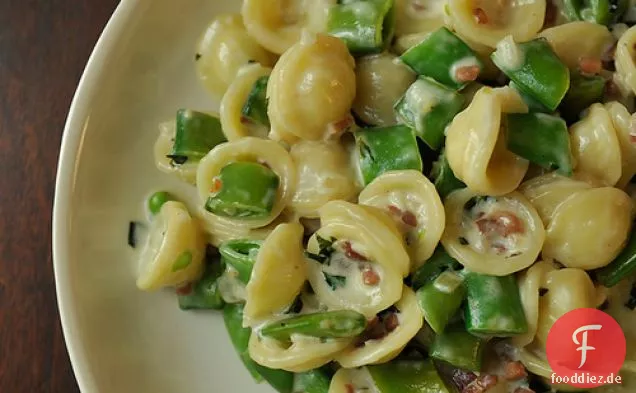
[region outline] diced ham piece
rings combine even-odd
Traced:
[[[498,378],[496,375],[482,374],[473,382],[464,388],[463,393],[483,393],[487,392],[490,388],[494,387],[498,382]]]
[[[478,77],[480,72],[480,68],[476,65],[472,65],[468,66],[459,67],[456,71],[455,76],[455,80],[458,82],[468,82],[476,80]]]
[[[528,376],[527,372],[523,364],[519,361],[510,361],[505,364],[504,373],[504,377],[506,380],[513,381],[518,380],[524,378]]]
[[[523,223],[520,218],[511,212],[505,211],[501,211],[497,212],[494,212],[477,220],[476,224],[480,232],[485,235],[489,235],[492,234],[507,237],[513,234],[521,234],[525,231]]]
[[[344,253],[347,258],[359,261],[368,261],[368,259],[363,255],[353,250],[352,246],[350,242],[347,241],[343,243],[343,249]]]
[[[476,22],[481,25],[489,23],[489,19],[485,11],[481,8],[478,7],[473,9],[473,15],[474,17]]]
[[[380,283],[380,276],[370,267],[365,267],[362,271],[362,273],[363,283],[368,286],[374,286]]]
[[[602,70],[602,63],[600,58],[582,57],[579,61],[579,68],[583,74],[591,75],[595,75],[599,74]]]

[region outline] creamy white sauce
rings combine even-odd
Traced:
[[[496,50],[494,54],[495,57],[499,66],[509,71],[515,70],[519,68],[524,64],[525,56],[520,48],[511,35],[509,35],[497,43]]]
[[[381,284],[382,278],[384,274],[384,270],[382,266],[371,261],[359,261],[348,258],[336,243],[336,250],[332,255],[328,264],[322,264],[322,272],[334,276],[344,277],[345,280],[342,286],[338,286],[333,290],[338,292],[340,297],[347,299],[355,299],[355,303],[365,303],[365,299],[374,299],[382,297]],[[368,285],[363,282],[363,271],[366,269],[372,269],[379,277],[379,282],[375,285]],[[352,250],[368,258],[368,252],[361,244],[354,242],[350,242]]]
[[[244,284],[238,279],[238,272],[230,266],[227,266],[224,272],[218,280],[217,285],[223,299],[226,303],[233,303],[244,302],[246,298],[246,293]]]
[[[519,204],[515,201],[511,199],[503,197],[488,197],[477,202],[475,206],[468,211],[464,211],[461,229],[461,234],[471,247],[480,253],[501,255],[509,257],[524,253],[530,247],[531,237],[529,236],[528,225],[523,219],[524,214],[521,214]],[[523,233],[514,233],[504,236],[493,231],[483,235],[478,226],[476,221],[480,218],[486,219],[499,212],[504,212],[511,213],[520,219],[525,227]]]

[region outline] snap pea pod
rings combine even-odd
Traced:
[[[159,191],[154,193],[149,197],[148,202],[148,208],[151,214],[154,215],[158,214],[160,212],[162,205],[169,201],[176,200],[167,192],[163,191]]]
[[[331,374],[324,368],[320,368],[301,373],[296,373],[296,391],[306,393],[328,393],[331,380]]]
[[[440,334],[436,335],[429,349],[429,356],[434,359],[444,361],[456,367],[473,371],[481,371],[484,354],[484,350],[488,341],[475,336],[462,329],[451,329]]]
[[[575,122],[579,119],[581,112],[594,103],[601,101],[605,90],[606,80],[600,76],[592,76],[572,75],[570,83],[570,87],[559,108],[561,116],[567,121],[571,123]]]
[[[460,94],[428,77],[420,77],[408,88],[404,95],[394,106],[395,112],[399,120],[416,131],[416,135],[424,141],[432,149],[437,151],[444,141],[444,131],[447,125],[451,122],[455,115],[461,111],[465,98]]]
[[[242,114],[243,118],[253,123],[263,125],[269,127],[270,123],[267,111],[267,100],[266,93],[269,76],[261,76],[254,84],[242,109]]]
[[[233,267],[238,273],[238,278],[243,284],[247,284],[251,276],[251,274],[256,258],[256,256],[262,244],[262,241],[247,239],[239,239],[235,240],[230,240],[220,244],[219,251],[222,257],[223,261]]]
[[[511,80],[508,85],[517,92],[521,97],[524,102],[528,107],[530,112],[535,112],[548,113],[552,112],[547,108],[540,102],[532,96],[526,93],[518,86]]]
[[[445,384],[431,359],[421,360],[422,361],[402,360],[395,360],[384,364],[369,366],[367,368],[380,393],[450,393],[452,392]]]
[[[207,264],[204,272],[200,280],[179,291],[178,292],[178,302],[180,309],[184,310],[199,309],[222,309],[225,303],[218,288],[217,282],[218,278],[222,275],[225,268],[224,264],[220,260],[216,259],[211,261]]]
[[[636,270],[636,231],[633,231],[627,244],[620,254],[608,265],[600,269],[596,270],[596,277],[599,282],[606,287],[612,287],[614,286],[624,279],[631,276]]]
[[[465,188],[466,186],[463,182],[456,178],[450,166],[445,153],[445,149],[443,149],[440,154],[437,160],[433,165],[431,173],[431,178],[432,178],[436,189],[442,199],[447,197],[452,192],[458,189]]]
[[[358,153],[360,171],[365,185],[369,184],[372,180],[384,173],[391,170],[398,170],[413,169],[421,171],[423,165],[414,132],[411,128],[404,126],[391,126],[393,127],[373,128],[367,128],[355,132],[356,145]]]
[[[569,87],[570,80],[569,71],[566,65],[558,58],[545,38],[539,38],[523,43],[515,43],[510,35],[498,43],[496,51],[490,56],[495,64],[526,94],[534,98],[551,111],[555,110],[567,92]]]
[[[563,11],[568,20],[573,21],[585,21],[604,25],[608,25],[617,22],[627,10],[630,4],[629,0],[563,0]]]
[[[456,270],[461,268],[461,264],[449,255],[440,244],[435,250],[432,256],[421,266],[413,273],[411,280],[411,286],[416,290],[427,284],[434,282],[436,278],[440,276],[443,272]]]
[[[550,170],[554,170],[566,176],[572,176],[573,166],[569,135],[567,125],[562,118],[542,113],[528,113],[526,114],[510,114],[506,115],[507,131],[507,146],[509,150],[533,163]]]
[[[359,0],[357,1],[348,1],[332,6],[329,10],[327,25],[327,33],[341,39],[346,43],[351,53],[357,55],[361,55],[380,52],[389,45],[394,33],[395,19],[393,10],[394,0]]]
[[[465,325],[468,332],[476,335],[485,336],[507,337],[525,333],[528,327],[520,298],[519,289],[514,275],[502,276],[490,276],[465,271],[465,284],[467,292],[467,303],[465,309]]]
[[[173,163],[179,165],[188,162],[197,162],[202,158],[215,146],[226,141],[219,119],[208,114],[186,109],[181,109],[177,111],[176,120],[176,133],[172,150],[168,157],[172,159]]]
[[[294,374],[283,370],[270,369],[260,365],[252,360],[249,355],[248,346],[249,340],[252,333],[250,328],[243,327],[243,314],[244,304],[227,304],[223,311],[225,325],[230,337],[231,341],[241,360],[258,383],[263,379],[269,383],[276,390],[281,393],[291,393],[293,390],[294,378]]]
[[[462,88],[471,81],[475,80],[484,67],[482,62],[472,49],[462,40],[444,26],[426,36],[420,43],[412,47],[401,56],[401,60],[419,75],[431,77],[440,83],[456,90]]]
[[[433,281],[426,284],[416,292],[418,303],[426,321],[431,327],[435,333],[440,334],[444,331],[451,318],[457,313],[465,297],[465,289],[463,285],[463,279],[455,273],[446,270]]]
[[[291,334],[298,334],[315,337],[326,338],[343,338],[354,337],[360,334],[365,330],[367,323],[366,317],[363,315],[354,311],[346,310],[341,310],[337,311],[332,311],[298,315],[267,324],[261,329],[260,335],[284,341],[289,340]]]
[[[270,214],[276,200],[280,180],[277,174],[264,165],[252,162],[233,162],[222,168],[214,183],[215,187],[205,204],[205,209],[219,216],[243,219],[250,219],[266,217]]]

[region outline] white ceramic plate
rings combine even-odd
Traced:
[[[196,41],[209,22],[219,13],[238,10],[240,1],[184,0],[123,0],[102,35],[89,61],[73,102],[65,129],[60,159],[55,200],[53,233],[54,259],[59,307],[67,345],[75,373],[83,393],[186,393],[272,392],[268,386],[255,384],[239,362],[226,333],[220,315],[179,311],[174,293],[162,292],[150,294],[140,292],[135,288],[136,253],[127,246],[128,221],[145,219],[142,203],[152,190],[167,189],[186,199],[187,190],[178,181],[160,173],[154,167],[152,149],[159,122],[171,118],[180,107],[205,110],[215,109],[217,105],[198,83],[193,62]]]

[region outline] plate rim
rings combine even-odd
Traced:
[[[77,321],[70,275],[70,254],[71,211],[76,182],[81,149],[86,132],[91,110],[109,58],[116,49],[120,39],[138,12],[138,8],[148,4],[138,0],[121,0],[115,8],[99,37],[87,61],[70,105],[61,140],[56,176],[52,215],[52,257],[57,306],[65,344],[75,379],[80,392],[85,393],[99,392],[100,389],[94,378],[84,344],[78,335]]]

